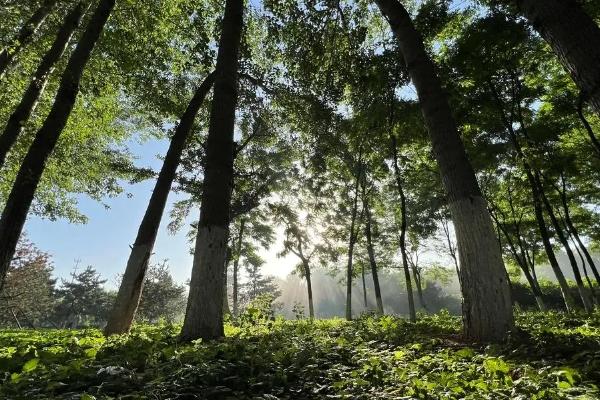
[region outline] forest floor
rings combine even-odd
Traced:
[[[518,328],[507,343],[500,345],[476,346],[460,340],[460,319],[446,314],[423,316],[414,324],[389,316],[378,318],[366,316],[349,323],[342,320],[294,321],[272,320],[255,315],[243,318],[240,326],[227,325],[225,340],[207,344],[196,342],[184,345],[177,342],[178,325],[138,325],[131,334],[104,339],[99,330],[28,330],[0,331],[0,399],[11,399],[354,399],[600,399],[600,312],[590,316],[576,316],[557,313],[521,313],[518,317]]]

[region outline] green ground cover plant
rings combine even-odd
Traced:
[[[600,313],[581,315],[530,312],[518,314],[518,327],[506,343],[499,345],[473,345],[461,340],[459,319],[446,313],[423,316],[415,323],[391,316],[377,317],[365,316],[350,322],[339,319],[289,321],[277,319],[257,308],[251,308],[235,323],[228,323],[224,340],[208,343],[197,341],[187,345],[177,342],[180,326],[171,324],[136,325],[131,334],[104,338],[99,330],[9,330],[0,332],[0,398],[12,399],[351,399],[600,399]]]

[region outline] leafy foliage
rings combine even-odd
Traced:
[[[340,320],[296,321],[261,319],[236,327],[227,325],[227,337],[220,342],[183,344],[177,342],[178,327],[173,325],[137,326],[131,334],[104,339],[98,330],[4,331],[0,333],[0,370],[3,374],[0,393],[5,398],[106,399],[117,396],[139,399],[153,398],[262,399],[344,398],[361,399],[434,398],[447,399],[491,399],[506,398],[541,399],[596,398],[600,393],[597,386],[600,361],[600,313],[585,317],[552,313],[529,313],[518,315],[518,328],[505,345],[474,346],[458,339],[459,319],[443,313],[422,318],[415,324],[389,316],[378,318],[366,317],[350,322]]]

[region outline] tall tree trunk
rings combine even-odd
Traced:
[[[366,281],[364,265],[361,269],[362,286],[363,290],[363,302],[365,310],[368,310],[368,301],[367,294]]]
[[[13,146],[22,130],[23,126],[35,110],[41,95],[56,64],[63,54],[87,7],[84,7],[84,3],[80,1],[67,16],[56,37],[51,47],[43,57],[38,67],[33,76],[32,80],[19,103],[9,118],[4,130],[0,136],[0,169],[4,164],[7,154]]]
[[[427,311],[427,306],[424,298],[422,280],[420,272],[418,269],[417,265],[413,263],[409,263],[411,267],[412,275],[417,291],[417,296],[419,300],[420,307]]]
[[[372,231],[371,227],[372,223],[372,217],[370,209],[368,203],[365,203],[365,217],[366,215],[365,233],[367,241],[367,248],[373,281],[377,307],[377,315],[383,315],[384,311],[379,280],[378,273],[378,269],[375,255],[374,246],[372,238]]]
[[[233,313],[234,317],[237,317],[239,313],[239,277],[238,279],[239,271],[239,263],[241,255],[243,239],[245,224],[245,220],[243,217],[240,221],[240,224],[238,240],[236,246],[235,253],[233,261],[233,282],[232,297]]]
[[[396,138],[393,134],[391,137],[392,141],[393,163],[397,188],[400,198],[401,217],[400,238],[399,242],[401,253],[406,285],[408,301],[410,321],[415,322],[416,320],[416,313],[409,266],[406,248],[407,215],[406,210],[406,199],[402,183],[401,175],[398,163],[397,143]]]
[[[354,187],[354,194],[351,219],[351,223],[349,235],[349,241],[347,255],[347,266],[346,289],[346,308],[345,312],[346,320],[352,320],[352,294],[353,272],[353,259],[354,247],[356,239],[356,235],[355,228],[357,220],[358,208],[358,203],[359,185],[362,173],[362,167],[359,165],[357,169],[356,181]],[[362,161],[360,156],[358,164],[360,164]]]
[[[600,284],[600,275],[593,259],[580,237],[578,231],[575,226],[570,216],[570,209],[569,207],[566,189],[566,183],[564,177],[562,179],[562,190],[559,190],[559,192],[565,216],[565,222],[568,230],[585,256],[585,257],[597,283]]]
[[[589,101],[596,113],[600,115],[600,66],[600,29],[596,22],[584,11],[578,1],[572,0],[509,0],[517,5],[520,11],[553,49],[562,65],[570,74],[574,81]]]
[[[555,232],[567,255],[572,268],[580,297],[585,310],[588,313],[593,310],[593,305],[586,290],[574,255],[569,245],[568,241],[549,201],[544,191],[539,175],[536,175],[536,182],[539,188],[542,200],[554,228]]]
[[[309,317],[312,321],[315,315],[314,310],[313,293],[312,288],[311,271],[309,263],[307,259],[303,258],[302,262],[304,269],[304,273],[307,283],[307,290],[309,309]]]
[[[30,43],[33,38],[33,36],[48,16],[58,0],[45,0],[32,16],[27,20],[18,33],[8,46],[0,51],[0,79],[2,79],[8,68],[14,59],[25,46]]]
[[[238,56],[243,25],[244,2],[240,0],[227,0],[224,15],[217,59],[215,85],[210,117],[209,131],[206,144],[206,159],[200,218],[196,242],[190,288],[185,318],[181,333],[181,340],[188,341],[201,338],[207,341],[223,337],[222,292],[223,267],[226,254],[229,231],[231,196],[233,182],[234,136],[235,112],[237,103]]]
[[[196,91],[180,121],[173,135],[145,213],[138,230],[137,236],[131,250],[130,254],[117,296],[105,328],[106,335],[127,333],[130,328],[140,301],[147,269],[164,210],[181,157],[198,112],[212,86],[214,79],[214,74],[209,74]]]
[[[2,289],[7,271],[11,261],[36,190],[47,161],[55,146],[59,137],[65,126],[73,108],[79,89],[81,77],[94,47],[115,4],[115,0],[101,0],[79,42],[69,60],[62,77],[54,103],[49,114],[34,139],[22,163],[8,198],[0,220],[0,290]]]
[[[421,37],[413,25],[408,13],[398,0],[375,0],[388,21],[397,39],[411,79],[417,91],[422,111],[432,143],[433,151],[438,162],[456,232],[461,269],[460,275],[463,298],[463,319],[466,338],[481,341],[496,341],[503,340],[514,325],[511,295],[501,253],[498,247],[493,225],[474,173],[462,143],[444,91],[435,70],[435,66],[426,51]]]

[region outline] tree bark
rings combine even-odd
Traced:
[[[367,248],[371,270],[371,273],[373,278],[375,297],[376,297],[377,311],[376,309],[378,315],[383,315],[384,311],[379,280],[378,273],[378,269],[375,255],[374,246],[372,238],[372,232],[371,228],[372,222],[372,217],[368,203],[365,203],[365,214],[366,218],[365,233],[367,241]]]
[[[235,112],[237,104],[237,87],[239,62],[238,57],[243,26],[244,1],[240,0],[226,0],[222,29],[217,58],[215,86],[210,116],[209,131],[206,144],[206,158],[201,208],[188,301],[185,318],[180,337],[184,342],[197,339],[210,340],[221,338],[224,334],[222,308],[223,268],[229,233],[231,198],[233,178]]]
[[[499,341],[505,339],[514,324],[511,296],[507,277],[491,219],[471,165],[468,159],[444,91],[435,70],[435,66],[426,51],[421,37],[413,25],[408,13],[398,0],[375,0],[388,21],[397,39],[411,79],[417,91],[422,111],[432,143],[433,150],[439,166],[456,232],[461,269],[460,279],[463,298],[463,317],[465,336],[476,341]]]
[[[536,182],[539,188],[542,200],[554,228],[556,234],[566,253],[572,268],[579,293],[582,303],[586,312],[590,313],[593,309],[593,305],[586,290],[574,255],[569,245],[568,241],[549,201],[544,191],[539,175],[535,174]]]
[[[243,217],[240,221],[240,225],[239,234],[234,257],[233,262],[233,290],[232,297],[233,313],[234,317],[237,317],[239,313],[239,282],[238,278],[239,270],[239,263],[241,255],[243,239],[244,230],[245,226],[245,220]]]
[[[105,329],[105,335],[120,334],[128,332],[134,319],[141,297],[148,265],[169,194],[188,138],[192,130],[195,118],[214,82],[214,73],[210,73],[196,91],[192,99],[188,105],[173,135],[145,213],[138,230],[137,236],[131,250],[119,290]]]
[[[13,60],[24,47],[31,42],[33,36],[48,16],[58,0],[45,0],[32,16],[27,20],[16,36],[7,47],[0,51],[0,80],[2,79]]]
[[[116,0],[101,0],[98,5],[87,27],[69,60],[62,77],[54,103],[49,114],[34,139],[22,163],[8,198],[0,220],[0,291],[3,286],[6,274],[12,258],[36,190],[48,159],[53,150],[74,106],[80,83],[81,77],[95,45],[114,7]]]
[[[44,90],[50,76],[55,68],[56,64],[64,52],[74,32],[78,26],[85,11],[84,3],[80,1],[67,16],[56,37],[51,47],[43,57],[33,76],[32,80],[19,103],[9,118],[4,130],[0,136],[0,169],[4,164],[7,154],[15,143],[22,130],[25,123],[33,113]]]
[[[598,25],[583,9],[576,0],[510,0],[516,4],[520,11],[552,48],[562,65],[570,74],[575,83],[585,95],[595,112],[600,115],[600,64],[600,29]]]
[[[416,313],[409,266],[406,248],[407,215],[406,210],[406,199],[402,183],[401,175],[398,163],[397,143],[396,138],[393,134],[391,137],[392,141],[393,163],[397,189],[400,197],[401,219],[400,236],[399,243],[401,252],[403,269],[405,277],[408,300],[410,322],[416,322]]]

